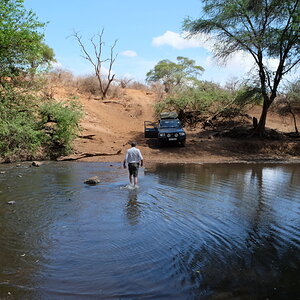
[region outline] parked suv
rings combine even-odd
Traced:
[[[158,138],[158,144],[161,145],[171,143],[176,143],[182,146],[185,146],[186,138],[186,134],[179,119],[178,119],[176,114],[172,113],[164,113],[160,115],[160,119],[158,122],[144,121],[144,128],[145,138]]]

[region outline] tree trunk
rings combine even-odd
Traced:
[[[258,137],[263,137],[265,130],[266,121],[267,117],[268,110],[270,106],[270,100],[265,98],[263,104],[262,112],[257,126],[254,132],[254,134],[260,136]]]
[[[299,135],[299,132],[297,126],[296,117],[294,113],[290,104],[291,103],[288,103],[288,107],[289,111],[293,118],[295,131],[296,134]]]
[[[107,80],[108,80],[105,88],[103,89],[102,94],[102,100],[106,99],[107,94],[111,84],[114,79],[115,75],[115,74],[110,78],[109,76]]]

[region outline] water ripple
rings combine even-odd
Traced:
[[[128,174],[116,164],[81,163],[77,164],[50,163],[38,168],[23,167],[19,168],[9,167],[0,177],[0,254],[1,259],[0,278],[0,298],[6,298],[8,290],[17,298],[39,299],[44,298],[86,299],[139,298],[161,299],[260,298],[292,298],[299,293],[300,255],[300,198],[300,180],[299,165],[260,165],[256,164],[216,165],[158,165],[140,174],[140,188],[133,190],[124,189]],[[84,179],[96,175],[102,179],[100,184],[92,187],[84,185]]]

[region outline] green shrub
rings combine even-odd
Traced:
[[[48,102],[43,104],[40,108],[40,112],[42,119],[40,123],[44,129],[45,135],[45,145],[49,150],[51,157],[55,157],[61,155],[70,154],[72,147],[72,142],[76,137],[79,130],[78,124],[82,116],[82,108],[77,102],[73,101],[68,103],[64,102]],[[52,124],[51,130],[45,128],[45,124],[50,123]]]
[[[34,157],[36,152],[40,148],[43,139],[42,134],[37,125],[32,115],[27,113],[18,113],[16,110],[14,113],[6,111],[2,108],[1,113],[2,116],[6,115],[7,116],[0,119],[0,152],[2,157],[7,161],[15,160],[20,159],[30,159]]]
[[[161,101],[158,102],[155,107],[155,112],[157,116],[164,111],[176,111],[179,117],[184,122],[186,122],[191,125],[195,125],[196,122],[204,121],[209,118],[215,118],[219,117],[226,118],[233,118],[243,114],[246,106],[250,104],[259,104],[261,101],[261,95],[259,90],[255,87],[241,86],[239,90],[234,91],[223,88],[215,83],[202,81],[197,83],[194,87],[187,88],[186,90],[167,97]]]
[[[41,145],[42,141],[42,135],[38,127],[36,116],[34,112],[36,105],[34,98],[25,94],[16,93],[10,86],[1,89],[0,94],[0,157],[7,161],[22,159],[29,159],[33,157]]]
[[[62,102],[43,102],[32,96],[26,93],[17,92],[9,86],[4,87],[0,88],[0,157],[6,161],[27,160],[42,158],[54,158],[58,156],[70,153],[71,149],[72,143],[79,129],[78,124],[82,115],[80,106],[75,102],[70,102],[66,103]],[[47,124],[50,122],[53,126],[51,130],[47,129]]]
[[[207,82],[201,82],[197,87],[193,87],[189,88],[184,91],[167,97],[163,100],[157,103],[155,107],[155,111],[157,115],[163,111],[176,111],[178,115],[182,115],[193,112],[203,115],[210,114],[218,110],[221,106],[225,106],[229,102],[231,98],[231,94],[229,92],[213,83]]]

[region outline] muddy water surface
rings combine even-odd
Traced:
[[[155,165],[142,170],[138,189],[127,188],[127,174],[120,164],[94,163],[46,163],[40,167],[29,167],[27,163],[17,167],[13,165],[0,165],[0,299],[267,299],[297,299],[300,295],[300,164],[267,164]],[[102,182],[94,187],[83,184],[84,179],[97,175]]]

